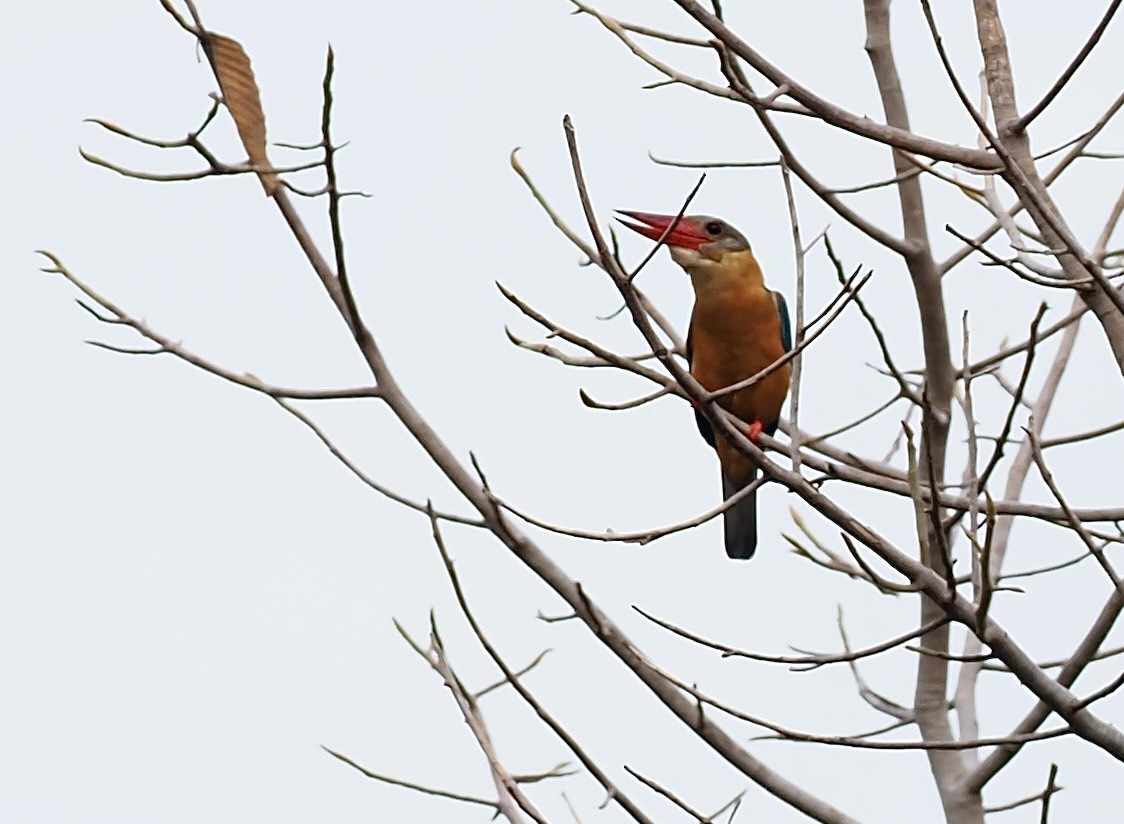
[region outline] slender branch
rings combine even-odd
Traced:
[[[1085,43],[1059,77],[1038,103],[1012,125],[1012,131],[1023,132],[1033,120],[1044,111],[1069,82],[1091,53],[1121,5],[1122,0],[1112,0],[1103,16]]]
[[[375,481],[358,467],[326,434],[311,418],[291,404],[280,398],[275,398],[279,406],[303,424],[321,441],[331,454],[364,484],[379,494],[408,508],[421,513],[427,512],[427,505],[409,499],[395,492],[391,489]],[[439,511],[435,516],[441,520],[464,525],[478,527],[486,526],[482,520]]]
[[[874,335],[885,365],[898,384],[899,388],[899,396],[908,399],[917,406],[922,406],[922,401],[918,393],[910,385],[903,374],[896,365],[886,338],[879,324],[873,314],[867,307],[862,299],[856,295],[855,299],[856,305]],[[829,237],[825,235],[824,242],[825,250],[836,271],[836,278],[844,284],[844,270],[842,262],[836,254]]]
[[[817,197],[850,224],[878,243],[892,250],[904,253],[910,247],[902,240],[887,232],[865,218],[845,203],[826,186],[814,176],[808,167],[803,164],[792,150],[772,118],[767,107],[755,104],[754,109],[759,121],[789,167]],[[716,47],[723,73],[734,90],[745,100],[752,104],[759,100],[723,44],[719,43]]]
[[[894,751],[912,750],[949,752],[996,746],[1024,745],[1031,742],[1061,737],[1070,734],[1073,730],[1064,726],[1043,731],[999,737],[987,737],[970,740],[914,741],[878,741],[852,736],[811,734],[792,729],[740,710],[703,692],[696,687],[664,672],[669,680],[704,704],[711,706],[734,718],[762,727],[776,733],[780,740],[802,743],[810,743],[849,748]]]
[[[492,496],[496,504],[527,523],[548,531],[586,540],[605,542],[634,543],[645,545],[657,539],[698,526],[722,514],[735,506],[743,499],[755,493],[765,479],[757,479],[717,506],[689,519],[672,524],[668,526],[633,532],[597,531],[574,528],[549,523],[519,509],[499,496]]]
[[[1073,684],[1101,647],[1124,608],[1124,598],[1118,589],[1113,589],[1108,600],[1088,631],[1053,681],[1058,687],[1067,688]],[[1011,743],[1000,747],[983,760],[965,777],[965,792],[981,790],[1021,749],[1020,743]],[[1011,732],[1015,735],[1023,735],[1035,730],[1051,715],[1052,707],[1047,703],[1040,700]],[[1080,702],[1075,699],[1074,705]]]
[[[1092,252],[1093,259],[1103,264],[1106,257],[1107,246],[1124,211],[1124,189],[1122,189],[1115,202]]]
[[[793,339],[793,348],[802,350],[805,333],[805,249],[802,242],[798,214],[789,170],[782,157],[780,169],[788,207],[795,259],[796,290],[795,329]],[[800,460],[799,413],[801,386],[803,371],[803,356],[798,356],[793,360],[790,378],[789,403],[791,431],[796,434],[792,444],[793,470],[799,473],[801,465]]]
[[[705,181],[706,176],[704,172],[699,178],[682,203],[677,214],[660,235],[646,254],[636,266],[628,275],[629,281],[634,280],[653,258],[658,251],[664,246],[668,237],[677,226]]]
[[[320,747],[328,754],[355,769],[367,777],[381,782],[414,790],[424,794],[489,807],[498,814],[500,810],[499,803],[490,800],[443,790],[422,785],[374,772],[362,766],[348,757],[325,746]]]
[[[1095,137],[1099,135],[1120,110],[1124,107],[1124,92],[1121,92],[1092,126],[1075,139],[1064,145],[1073,145],[1063,157],[1043,178],[1044,185],[1049,187],[1078,159],[1087,156],[1087,147]],[[965,245],[940,264],[938,268],[942,275],[947,273],[966,259],[972,251],[972,246]],[[983,244],[1001,229],[1001,223],[997,220],[975,238],[976,243]],[[1022,200],[1017,200],[1006,213],[1013,218],[1027,206]]]
[[[550,714],[522,683],[521,676],[527,671],[513,672],[483,631],[470,607],[454,565],[446,547],[434,512],[430,506],[429,512],[431,528],[435,543],[454,591],[459,607],[482,646],[503,674],[503,683],[509,684],[548,727],[556,734],[607,792],[607,800],[612,800],[640,824],[653,824],[650,820],[628,796],[615,784],[568,731]],[[483,695],[487,689],[478,694]]]
[[[817,95],[778,68],[729,29],[720,19],[693,0],[674,0],[680,7],[708,30],[732,52],[777,86],[786,88],[786,94],[810,110],[828,124],[868,139],[931,158],[949,161],[969,168],[987,170],[1000,168],[1000,163],[989,153],[944,143],[917,135],[905,129],[881,124],[868,118],[856,115]]]
[[[937,490],[944,479],[953,387],[953,373],[942,280],[932,254],[924,198],[919,177],[908,177],[896,185],[905,239],[910,249],[902,256],[909,272],[920,320],[925,366],[925,380],[921,408],[921,446],[910,474],[914,490],[920,562],[945,580],[949,591],[954,594],[956,586],[949,549],[950,539],[938,506],[930,506],[926,514],[918,491],[922,472],[930,490]],[[910,132],[911,124],[891,42],[890,0],[864,0],[867,51],[888,125],[901,131]],[[918,656],[913,706],[914,717],[924,742],[932,744],[954,741],[947,701],[948,662],[938,657]],[[949,822],[973,821],[981,805],[980,798],[956,792],[964,772],[962,759],[955,753],[935,749],[928,752],[929,765],[946,813],[956,809],[957,813]],[[950,627],[943,625],[920,637],[922,647],[947,653]],[[928,624],[946,612],[945,606],[931,596],[921,598],[919,624]],[[897,151],[891,152],[895,171],[900,175],[914,166],[908,157]],[[894,148],[914,149],[893,142]]]
[[[1067,515],[1070,525],[1104,571],[1116,589],[1124,595],[1124,587],[1119,576],[1112,565],[1104,555],[1103,547],[1098,546],[1073,513],[1056,483],[1047,465],[1036,436],[1033,416],[1028,427],[1024,430],[1031,448],[1033,458],[1043,480]]]
[[[698,812],[672,792],[653,780],[648,778],[629,766],[624,764],[623,769],[630,775],[652,790],[668,800],[682,811],[693,817],[698,824],[709,824],[711,819]]]
[[[1052,763],[1050,769],[1047,786],[1042,795],[1042,808],[1040,818],[1040,824],[1048,824],[1049,813],[1049,809],[1052,797],[1056,790],[1055,784],[1058,768],[1057,763]]]
[[[880,654],[901,646],[906,642],[935,629],[938,625],[948,623],[948,617],[939,618],[934,624],[921,627],[872,646],[855,651],[847,650],[843,653],[817,653],[797,656],[781,655],[770,655],[748,651],[714,641],[653,615],[637,606],[633,605],[634,610],[649,621],[676,635],[703,646],[720,652],[723,658],[733,657],[744,658],[768,663],[785,664],[798,671],[812,670],[829,664],[855,661]]]
[[[768,168],[780,165],[779,160],[757,161],[679,161],[660,158],[649,152],[649,159],[657,165],[667,166],[677,168],[706,169],[729,168]]]
[[[1118,365],[1124,372],[1124,297],[1106,278],[1099,264],[1086,253],[1061,216],[1035,166],[1026,135],[1014,129],[1018,117],[1014,99],[1014,86],[1004,30],[995,0],[974,0],[978,33],[989,93],[994,109],[998,133],[994,135],[965,94],[956,77],[940,37],[928,0],[922,0],[922,7],[940,59],[961,101],[1005,166],[1004,177],[1024,203],[1050,249],[1065,248],[1056,258],[1070,280],[1080,280],[1086,272],[1098,283],[1099,290],[1081,292],[1083,299],[1098,317]]]
[[[343,235],[340,217],[340,202],[342,195],[338,185],[335,158],[338,148],[334,145],[331,135],[332,106],[333,102],[332,81],[334,70],[334,50],[328,46],[322,89],[323,96],[321,132],[327,182],[328,212],[332,238],[337,280],[347,309],[347,317],[350,327],[358,332],[363,326],[347,274]]]
[[[1005,804],[985,808],[985,812],[989,814],[1008,811],[1012,810],[1047,799],[1051,795],[1064,789],[1059,786],[1054,786],[1053,780],[1056,773],[1056,765],[1052,765],[1051,774],[1047,787],[1042,791],[1033,795]]]
[[[1120,421],[1115,423],[1084,432],[1042,440],[1040,444],[1042,449],[1046,449],[1055,446],[1070,444],[1091,440],[1119,431],[1124,428],[1124,421]]]
[[[549,824],[525,795],[512,774],[501,763],[481,714],[473,698],[465,689],[447,661],[442,643],[434,628],[431,637],[431,647],[427,659],[432,667],[443,679],[460,709],[466,723],[486,757],[498,794],[498,810],[513,824],[521,824],[523,818],[519,813],[520,809],[539,824]]]
[[[916,715],[913,709],[906,708],[886,698],[872,689],[861,675],[855,659],[851,658],[847,663],[856,686],[859,696],[874,709],[890,716],[899,722],[908,723],[915,723]],[[840,605],[837,609],[837,626],[845,653],[851,654],[850,642],[844,625],[842,608]]]
[[[1058,386],[1067,367],[1079,327],[1075,324],[1067,328],[1055,354],[1053,362],[1031,411],[1032,429],[1039,430],[1043,426],[1055,399]],[[999,582],[1015,520],[1011,516],[996,517],[997,507],[988,499],[987,564],[980,570],[986,581]],[[971,735],[978,732],[976,693],[978,677],[984,666],[976,661],[961,667],[954,695],[962,732]],[[1014,499],[1020,498],[1032,461],[1030,441],[1023,440],[1008,472],[1003,497]],[[1025,390],[1030,368],[1040,313],[1032,324],[1026,362],[1004,426],[1004,439],[1012,421],[1016,404]],[[986,616],[982,599],[977,612],[976,632],[967,636],[964,645],[964,654],[969,657],[983,648],[979,628]],[[974,771],[981,769],[973,758],[968,768]],[[968,786],[978,791],[978,786],[969,779]],[[994,464],[989,463],[986,472],[989,476]]]
[[[610,403],[598,401],[591,396],[583,389],[579,389],[579,398],[586,407],[608,411],[622,411],[637,408],[673,393],[672,387],[666,386],[652,392],[629,401],[614,403]]]
[[[506,676],[480,689],[473,693],[473,698],[478,700],[485,695],[502,687],[513,683]],[[539,665],[551,650],[547,649],[536,655],[532,661],[525,666],[514,672],[514,676],[518,678],[526,674]],[[436,514],[430,506],[431,517],[435,520],[438,518]]]
[[[80,300],[80,306],[101,322],[112,325],[126,326],[157,345],[155,349],[131,349],[94,342],[100,348],[130,354],[168,354],[226,381],[276,399],[307,400],[325,400],[355,398],[378,398],[380,394],[376,386],[335,389],[308,389],[284,387],[266,383],[252,374],[239,374],[202,357],[153,329],[145,322],[135,317],[96,291],[77,276],[54,253],[44,250],[37,251],[51,262],[51,266],[41,268],[44,272],[60,275],[108,314],[102,314]]]

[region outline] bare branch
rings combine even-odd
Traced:
[[[1056,776],[1057,766],[1055,764],[1051,766],[1051,772],[1047,787],[1043,791],[1027,797],[1006,804],[985,808],[986,813],[995,813],[1008,811],[1040,801],[1045,801],[1053,793],[1061,791],[1064,787],[1054,786],[1054,777]]]
[[[1042,797],[1042,809],[1040,819],[1040,824],[1048,824],[1049,810],[1052,796],[1056,790],[1055,783],[1058,767],[1056,763],[1051,765],[1046,789],[1044,791]]]
[[[323,98],[321,131],[328,200],[328,213],[332,237],[337,279],[347,312],[346,319],[356,334],[362,334],[364,329],[349,281],[346,266],[346,258],[340,218],[340,207],[341,193],[339,189],[335,164],[335,155],[338,150],[333,143],[331,135],[332,100],[332,80],[334,72],[334,50],[328,46],[322,89]]]
[[[1064,145],[1073,145],[1052,170],[1047,173],[1043,179],[1044,186],[1050,186],[1078,159],[1087,155],[1086,148],[1093,139],[1100,134],[1107,125],[1124,106],[1124,92],[1121,92],[1092,126],[1077,138]],[[938,269],[943,275],[963,261],[972,252],[972,246],[965,245],[939,265]],[[976,243],[983,244],[1001,229],[1001,223],[997,220],[975,238]],[[1023,210],[1027,205],[1020,199],[1006,213],[1013,217]]]
[[[796,289],[795,331],[793,337],[793,348],[802,350],[805,333],[805,250],[801,237],[798,214],[789,169],[781,158],[781,174],[786,194],[795,259]],[[791,430],[795,435],[792,446],[793,470],[799,473],[801,466],[800,459],[799,410],[803,360],[802,355],[793,359],[790,380],[789,401]]]
[[[1073,684],[1084,669],[1097,653],[1124,608],[1124,598],[1118,589],[1113,589],[1108,600],[1085,636],[1061,669],[1054,681],[1059,687],[1067,688]],[[1021,744],[1013,742],[999,748],[980,762],[965,779],[965,792],[981,790],[1021,749]],[[1045,702],[1039,701],[1013,730],[1013,735],[1023,735],[1037,729],[1051,713],[1051,707]],[[1080,703],[1075,697],[1073,705]]]
[[[1119,431],[1124,428],[1124,421],[1120,421],[1115,423],[1077,434],[1047,439],[1043,439],[1040,443],[1041,449],[1045,449],[1055,446],[1070,444],[1091,440]]]
[[[810,743],[858,749],[889,750],[956,751],[994,746],[1017,745],[1064,736],[1071,733],[1070,727],[1060,727],[1044,731],[1000,737],[957,741],[952,740],[932,741],[877,741],[855,736],[821,735],[797,731],[737,709],[704,693],[696,687],[666,673],[665,677],[706,705],[712,706],[730,716],[762,727],[776,733],[780,740],[802,743]]]
[[[1038,103],[1036,104],[1011,127],[1014,132],[1023,132],[1033,120],[1044,111],[1054,99],[1064,88],[1091,53],[1120,7],[1121,0],[1111,0],[1108,8],[1102,18],[1085,43],[1059,77]]]
[[[157,345],[155,349],[134,349],[102,343],[94,343],[101,348],[127,354],[168,354],[217,377],[276,399],[309,400],[324,400],[354,398],[379,398],[378,387],[365,387],[321,390],[283,387],[265,383],[252,374],[239,374],[201,357],[156,331],[97,292],[68,269],[57,256],[48,251],[38,249],[38,253],[49,259],[52,265],[41,270],[53,274],[59,274],[109,314],[101,314],[79,300],[80,305],[100,321],[109,324],[126,326]]]
[[[740,490],[734,495],[726,499],[719,505],[689,519],[672,524],[668,526],[633,532],[597,531],[585,530],[548,523],[519,509],[500,497],[492,495],[496,504],[528,523],[551,532],[588,540],[607,542],[636,543],[645,545],[659,538],[698,526],[724,513],[745,498],[755,493],[765,479],[759,479]]]
[[[705,172],[700,177],[686,197],[674,219],[663,231],[646,254],[631,272],[627,276],[628,280],[633,281],[653,258],[658,251],[663,247],[669,235],[673,232],[705,181]]]
[[[879,324],[860,297],[856,295],[854,299],[859,310],[875,337],[885,365],[898,383],[900,396],[908,399],[913,403],[921,407],[922,403],[920,396],[909,384],[895,363],[885,336]],[[841,283],[845,283],[843,264],[836,254],[828,236],[825,234],[824,243],[826,252],[835,268],[837,278]]]
[[[1069,279],[1079,281],[1087,271],[1101,289],[1082,293],[1083,298],[1098,317],[1119,367],[1124,371],[1124,298],[1106,278],[1098,263],[1087,254],[1062,218],[1035,166],[1026,136],[1015,129],[1018,115],[1015,107],[1013,81],[1004,31],[995,0],[974,0],[978,33],[990,97],[994,108],[998,134],[993,134],[960,86],[944,48],[927,0],[922,0],[922,7],[941,61],[961,101],[1005,166],[1004,177],[1023,201],[1050,248],[1065,247],[1065,253],[1058,255],[1058,260]]]
[[[579,389],[579,397],[583,404],[590,408],[608,411],[622,411],[637,408],[660,398],[674,393],[674,389],[668,385],[653,392],[630,401],[615,403],[598,402],[583,389]]]
[[[778,68],[736,35],[717,17],[693,0],[674,0],[680,7],[707,29],[732,52],[777,86],[786,88],[788,95],[811,111],[828,124],[860,136],[897,148],[935,159],[950,161],[972,169],[989,170],[1001,168],[999,161],[989,153],[944,143],[917,135],[905,129],[881,124],[868,118],[856,115],[815,94]]]
[[[914,711],[886,698],[872,689],[861,675],[854,657],[847,662],[860,697],[874,709],[890,716],[900,722],[911,723],[916,721]],[[837,625],[844,650],[848,655],[852,654],[849,639],[844,626],[842,606],[838,606],[837,611]]]
[[[1024,429],[1031,447],[1033,458],[1043,480],[1064,511],[1071,526],[1104,571],[1116,589],[1124,595],[1124,586],[1112,565],[1104,555],[1103,547],[1097,545],[1070,508],[1047,466],[1036,436],[1033,415],[1029,427]]]
[[[779,160],[758,161],[706,161],[696,162],[662,159],[649,152],[649,159],[658,165],[680,168],[697,168],[706,169],[729,168],[766,168],[781,165]]]
[[[159,0],[160,4],[182,29],[193,35],[198,36],[198,30],[187,23],[186,19],[173,7],[170,0]],[[191,8],[193,17],[198,24],[198,14],[194,10],[193,6],[189,4],[189,8]]]
[[[322,745],[323,750],[333,757],[352,767],[367,777],[383,783],[410,789],[429,795],[489,807],[499,814],[500,808],[496,802],[481,798],[451,792],[418,784],[371,771],[346,756],[327,747]]]
[[[633,605],[633,609],[645,618],[659,626],[679,636],[698,644],[720,652],[723,658],[730,657],[746,658],[757,661],[789,665],[795,670],[800,671],[812,670],[828,664],[855,661],[876,655],[901,646],[906,642],[936,628],[937,624],[921,627],[878,644],[856,651],[847,650],[843,653],[830,654],[826,653],[815,653],[797,656],[779,655],[767,655],[737,648],[711,640],[653,615],[637,606]],[[943,617],[937,620],[943,624],[950,620]]]
[[[508,683],[543,721],[563,742],[607,792],[607,800],[612,800],[640,824],[653,824],[650,820],[636,805],[601,769],[571,735],[538,701],[522,683],[521,676],[526,670],[519,672],[512,671],[483,631],[469,606],[454,565],[445,545],[436,517],[430,507],[430,520],[434,539],[461,610],[481,645],[504,675],[503,683]]]
[[[624,770],[643,784],[668,800],[681,810],[691,816],[700,824],[707,824],[712,820],[694,809],[672,792],[653,780],[646,777],[628,765],[624,765]]]
[[[767,108],[762,105],[755,105],[754,110],[761,124],[791,170],[828,206],[850,224],[880,244],[900,253],[907,251],[907,244],[869,221],[840,200],[830,189],[817,179],[805,165],[797,158],[771,117]],[[716,47],[723,73],[735,91],[744,99],[752,104],[759,100],[722,43],[718,43]]]
[[[505,677],[477,691],[473,694],[473,698],[478,700],[488,693],[512,683],[505,675]],[[531,662],[521,669],[514,671],[514,676],[518,678],[528,673],[538,665],[551,650],[547,649],[539,653]]]

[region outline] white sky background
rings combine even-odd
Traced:
[[[474,687],[497,677],[458,615],[423,518],[367,491],[300,425],[264,399],[164,358],[127,358],[82,345],[87,338],[136,343],[84,314],[62,279],[37,273],[34,248],[50,248],[95,289],[207,358],[288,386],[355,386],[368,380],[342,326],[259,183],[246,177],[165,186],[123,179],[79,160],[77,145],[137,169],[196,169],[196,158],[140,148],[81,122],[96,115],[156,137],[181,138],[204,114],[214,82],[195,45],[153,2],[9,4],[0,12],[5,209],[0,228],[0,379],[7,392],[1,448],[0,807],[6,820],[26,822],[487,821],[488,811],[371,782],[319,750],[322,743],[379,772],[488,798],[493,792],[484,761],[441,682],[395,635],[392,615],[422,639],[434,606],[453,663]],[[698,174],[653,166],[646,153],[689,160],[774,157],[748,109],[679,88],[640,89],[659,78],[594,21],[557,2],[386,4],[200,2],[206,25],[241,41],[254,62],[273,141],[316,141],[325,45],[337,50],[335,135],[352,143],[339,157],[344,184],[376,195],[344,202],[351,275],[364,313],[405,389],[458,456],[474,450],[499,493],[551,522],[631,531],[684,519],[718,502],[718,472],[684,405],[671,399],[616,415],[583,408],[578,387],[605,401],[631,398],[649,389],[621,373],[567,370],[507,343],[502,327],[536,340],[539,332],[495,291],[498,279],[554,318],[627,353],[641,346],[626,316],[597,321],[619,305],[612,287],[551,227],[507,164],[512,147],[566,218],[581,225],[559,121],[573,115],[596,207],[674,212]],[[771,486],[761,493],[761,548],[751,564],[729,563],[715,522],[644,547],[579,543],[543,533],[543,546],[659,663],[753,712],[810,732],[850,733],[881,726],[840,668],[804,673],[708,655],[637,617],[633,604],[728,643],[765,652],[838,649],[835,610],[842,603],[855,645],[873,643],[912,626],[917,608],[832,577],[787,552],[791,498]],[[672,787],[698,808],[712,811],[747,785],[745,821],[803,821],[708,752],[575,623],[543,624],[534,615],[563,611],[560,601],[485,534],[451,527],[446,536],[480,618],[513,666],[554,648],[526,683],[658,821],[680,815],[620,771],[624,763]],[[865,54],[860,3],[726,4],[732,26],[804,83],[855,111],[881,116]],[[751,752],[848,813],[866,821],[941,820],[925,757],[758,741]],[[852,311],[807,354],[802,423],[813,432],[830,429],[892,393],[890,382],[863,365],[878,360],[869,331]],[[465,510],[377,401],[304,404],[370,474],[411,497]],[[753,244],[771,285],[793,296],[792,244],[778,171],[713,171],[694,204],[741,227]],[[1066,655],[1106,596],[1103,574],[1081,567],[997,600],[994,613],[1036,657]],[[1031,746],[988,790],[987,803],[1000,804],[1042,789],[1051,760],[1061,761],[1057,821],[1090,820],[1117,798],[1115,762],[1079,741]],[[1059,15],[1053,2],[1004,3],[1023,107],[1038,99],[1091,30],[1104,4],[1085,0]],[[1059,318],[1071,298],[968,263],[947,278],[951,320],[970,308],[975,353],[1023,336],[1039,299]],[[915,129],[971,145],[976,134],[946,84],[917,7],[898,3],[894,37]],[[866,294],[906,365],[917,364],[918,326],[905,270],[799,192],[805,236],[831,221],[843,260],[877,268]],[[1048,433],[1073,432],[1119,419],[1120,380],[1098,327],[1087,322]],[[1117,22],[1075,82],[1035,127],[1035,149],[1049,148],[1086,130],[1117,93],[1124,60]],[[889,153],[789,118],[788,133],[826,183],[850,186],[890,174]],[[508,768],[530,774],[571,757],[511,694],[494,693],[482,703]],[[1075,504],[1118,503],[1119,436],[1090,452],[1056,449],[1051,463]],[[1119,166],[1082,163],[1056,191],[1078,235],[1091,247],[1119,188]],[[624,820],[587,776],[531,788],[552,822],[570,820],[558,793],[564,789],[587,822]],[[943,223],[975,233],[987,220],[954,191],[929,186],[930,231],[942,257],[957,246]],[[1003,735],[1030,707],[1029,696],[986,674],[981,693],[985,735]],[[640,283],[681,327],[691,306],[688,280],[661,253]],[[1065,532],[1019,527],[1010,565],[1027,569],[1080,551]],[[827,487],[893,538],[909,545],[909,503]],[[962,79],[973,90],[979,61],[968,9],[957,7],[940,20]],[[913,658],[901,651],[864,665],[871,685],[903,704],[912,699]],[[618,2],[603,8],[628,19],[696,35],[698,29],[671,3]],[[881,457],[897,426],[893,413],[844,439],[856,451]],[[810,313],[835,294],[834,274],[818,251],[808,265]],[[889,191],[851,198],[882,225],[897,227],[896,203]],[[656,47],[677,65],[720,82],[712,55]],[[225,115],[211,137],[228,161],[242,158]],[[1004,407],[990,384],[979,395],[993,432]],[[1118,664],[1091,667],[1081,692],[1111,680]],[[301,202],[304,215],[326,243],[322,204]],[[798,505],[826,541],[836,532]],[[1095,146],[1120,151],[1119,127]],[[629,236],[625,253],[635,261],[647,246]],[[1099,712],[1112,721],[1122,703],[1106,700]],[[1001,820],[1037,821],[1029,807]],[[729,725],[741,741],[760,730]],[[276,163],[302,159],[275,149]]]

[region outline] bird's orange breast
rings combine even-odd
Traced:
[[[692,375],[709,391],[715,391],[746,379],[772,364],[784,354],[780,318],[773,295],[761,285],[734,286],[698,295],[692,320]],[[759,420],[768,428],[777,421],[787,392],[790,378],[790,367],[786,364],[755,384],[719,399],[720,405],[747,423]]]

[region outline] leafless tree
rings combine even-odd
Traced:
[[[644,654],[607,612],[532,538],[525,525],[584,541],[648,543],[721,515],[722,506],[683,522],[625,534],[549,524],[489,484],[480,466],[460,461],[399,386],[351,288],[339,205],[349,194],[337,178],[332,121],[333,56],[329,51],[324,79],[321,136],[308,163],[276,168],[268,159],[264,116],[248,58],[236,40],[209,32],[192,2],[160,1],[176,23],[199,42],[217,78],[219,93],[201,125],[179,140],[153,140],[106,121],[96,122],[128,141],[162,149],[190,149],[204,162],[201,170],[174,174],[138,171],[84,152],[87,161],[144,181],[185,181],[221,175],[255,174],[285,220],[371,372],[371,384],[326,391],[279,386],[202,358],[91,287],[51,252],[46,270],[63,276],[80,291],[80,305],[102,323],[128,328],[148,342],[141,348],[96,344],[126,354],[165,354],[272,399],[314,433],[364,484],[426,517],[464,617],[502,679],[475,692],[456,675],[434,619],[426,645],[400,633],[446,685],[492,770],[495,797],[465,796],[365,768],[340,753],[331,753],[372,778],[486,808],[513,821],[544,821],[529,785],[579,772],[602,786],[609,804],[634,821],[656,821],[649,809],[668,802],[697,822],[735,819],[741,794],[709,813],[672,779],[655,780],[625,765],[603,763],[535,697],[522,670],[511,666],[475,617],[441,530],[450,522],[483,529],[564,600],[572,617],[666,708],[668,724],[682,724],[746,779],[817,822],[852,822],[849,814],[774,770],[738,739],[752,728],[800,746],[925,752],[947,822],[969,824],[1014,807],[1035,805],[1046,821],[1058,770],[1019,799],[984,805],[984,788],[1027,746],[1064,736],[1124,761],[1124,737],[1097,707],[1124,683],[1124,674],[1078,691],[1076,683],[1089,664],[1124,652],[1106,642],[1124,605],[1124,586],[1112,560],[1124,507],[1082,507],[1054,480],[1047,457],[1055,447],[1097,450],[1124,422],[1049,438],[1043,432],[1083,321],[1094,328],[1124,374],[1124,299],[1116,285],[1124,253],[1110,245],[1124,205],[1124,191],[1099,227],[1072,226],[1050,189],[1074,163],[1116,159],[1094,143],[1124,103],[1119,91],[1062,146],[1034,155],[1030,141],[1037,118],[1068,88],[1111,24],[1121,0],[1109,2],[1101,20],[1051,88],[1031,107],[1019,108],[1004,24],[996,0],[974,0],[972,8],[983,69],[979,91],[963,83],[944,47],[934,10],[921,0],[931,50],[962,106],[977,145],[957,145],[914,132],[891,44],[890,0],[864,0],[866,50],[884,114],[880,119],[859,115],[815,93],[724,22],[721,5],[672,0],[684,13],[684,34],[618,20],[578,0],[571,2],[663,78],[715,98],[715,105],[748,107],[777,150],[777,158],[730,163],[656,162],[715,168],[730,164],[780,170],[788,193],[798,286],[791,408],[778,436],[755,444],[686,370],[680,333],[635,285],[639,266],[626,265],[614,236],[607,234],[584,170],[576,127],[567,116],[562,131],[586,225],[569,227],[513,154],[511,163],[555,227],[612,283],[647,348],[638,355],[623,355],[559,323],[509,290],[502,294],[544,333],[541,341],[509,334],[514,345],[573,368],[607,367],[648,386],[635,401],[608,403],[582,393],[586,406],[621,413],[666,397],[693,404],[720,434],[759,465],[765,481],[783,486],[832,529],[832,538],[800,518],[798,536],[785,536],[813,575],[836,575],[866,585],[874,608],[907,597],[918,605],[915,625],[875,645],[853,649],[839,617],[840,652],[767,655],[645,613],[654,624],[717,654],[804,670],[843,665],[851,670],[858,694],[889,723],[874,731],[843,735],[794,730],[757,714],[750,703],[731,704]],[[348,458],[299,402],[374,399],[393,414],[475,513],[465,517],[401,495]],[[800,425],[801,359],[844,313],[861,315],[880,353],[887,394],[857,419],[817,434]],[[1035,661],[1016,628],[999,625],[990,608],[1023,580],[1081,563],[1098,566],[1100,612],[1088,626],[1073,625],[1074,648],[1054,661]],[[952,317],[942,284],[950,271],[968,265],[988,266],[1022,288],[1073,293],[1070,311],[1048,322],[1044,305],[1027,323],[1026,339],[985,355],[973,354],[968,317]],[[839,257],[826,230],[808,238],[799,220],[794,192],[810,193],[839,218],[839,227],[894,255],[913,286],[923,361],[906,365],[863,297],[872,273]],[[478,698],[497,688],[511,689],[555,733],[577,763],[529,775],[514,774],[500,761]],[[877,146],[892,162],[892,177],[833,189],[791,145],[785,131],[794,118],[838,137]],[[859,663],[894,650],[911,650],[912,704],[896,704],[866,684]],[[1058,546],[1073,545],[1071,556],[1037,569],[1009,569],[1013,527],[1022,522],[1046,525]],[[1028,705],[1022,720],[1001,735],[983,735],[978,686],[985,672],[1004,679],[1012,701]],[[934,222],[926,201],[943,188],[966,195],[987,218],[975,228]],[[225,110],[237,125],[249,162],[222,161],[206,146],[205,129]],[[849,196],[874,189],[893,192],[901,209],[900,230],[873,223]],[[321,199],[327,206],[333,248],[318,249],[293,198]],[[876,516],[894,501],[912,510],[917,530],[908,542],[889,539]],[[847,436],[862,425],[880,426],[896,444],[886,457],[857,454]],[[707,54],[713,68],[708,78],[689,74],[655,56],[652,45]],[[838,279],[838,294],[823,306],[806,306],[805,281],[813,264]],[[936,232],[956,237],[960,248],[942,260],[933,252]],[[1023,493],[1035,472],[1050,494],[1045,502],[1029,501]],[[314,170],[324,174],[323,184],[306,190],[291,181],[295,174]],[[861,489],[869,506],[844,506],[835,489]],[[965,432],[964,448],[949,438],[954,426]]]

